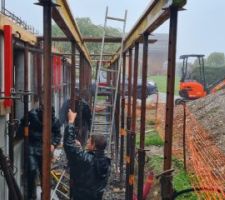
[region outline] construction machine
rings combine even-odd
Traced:
[[[180,85],[179,95],[183,98],[187,100],[192,100],[200,98],[212,93],[214,93],[219,90],[225,88],[225,76],[223,76],[223,78],[210,83],[206,81],[205,67],[204,60],[204,55],[196,54],[191,54],[187,55],[183,55],[179,58],[183,60],[183,61]],[[193,69],[193,66],[187,61],[190,59],[196,59],[195,62],[197,61],[199,67]],[[216,67],[215,70],[217,70]]]

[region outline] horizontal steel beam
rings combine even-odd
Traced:
[[[104,42],[107,43],[121,43],[122,39],[121,37],[105,37]],[[102,38],[100,37],[84,37],[83,40],[85,42],[89,42],[100,43],[102,42]]]
[[[52,16],[54,20],[68,38],[69,40],[74,41],[77,43],[77,47],[82,53],[90,65],[91,63],[91,59],[87,48],[83,42],[83,39],[78,28],[68,4],[66,0],[57,0],[54,2],[60,6],[53,7],[53,9]]]
[[[182,7],[186,4],[186,0],[154,0],[150,5],[143,15],[142,15],[140,19],[135,25],[129,33],[125,39],[124,48],[124,50],[126,50],[133,45],[134,42],[141,38],[144,33],[146,32],[151,33],[155,30],[168,19],[170,15],[168,7],[171,6],[177,6],[181,8]]]
[[[170,17],[170,13],[168,8],[171,6],[178,6],[176,7],[181,8],[186,4],[186,0],[153,0],[152,2],[144,13],[126,37],[124,41],[124,47],[123,51],[125,52],[126,51],[130,48],[134,46],[135,42],[140,41],[144,33],[151,33],[155,30],[162,24]],[[119,54],[118,54],[112,59],[112,63],[114,63],[114,61],[118,59]]]
[[[100,37],[83,37],[82,40],[84,42],[91,42],[100,43],[102,42],[102,38]],[[105,39],[105,43],[121,43],[122,38],[120,37],[106,37]],[[66,37],[52,37],[52,41],[59,42],[70,42],[71,40],[70,38]],[[39,41],[40,40],[43,40],[43,37],[42,36],[38,36]]]

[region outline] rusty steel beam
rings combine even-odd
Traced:
[[[52,42],[72,42],[73,40],[73,39],[63,36],[58,36],[56,37],[52,37]],[[45,37],[41,36],[36,37],[38,38],[38,40],[42,41],[45,39],[43,38]]]
[[[85,42],[100,43],[102,42],[102,38],[100,37],[83,37],[83,41]],[[121,43],[122,39],[121,37],[105,37],[105,38],[104,42],[107,43]]]
[[[51,88],[52,84],[51,80],[52,72],[51,68],[52,64],[51,52],[51,48],[52,40],[51,42],[52,28],[51,17],[52,9],[52,4],[51,0],[46,0],[44,1],[43,2],[43,23],[44,43],[43,47],[44,51],[43,59],[44,69],[44,89],[43,102],[44,106],[43,111],[43,127],[42,138],[43,144],[42,149],[43,147],[42,156],[42,200],[45,200],[50,199],[50,177],[51,155],[50,151],[52,127],[52,115],[51,102],[52,92]]]
[[[132,87],[131,83],[132,71],[132,49],[129,49],[129,53],[128,74],[128,100],[127,117],[127,136],[126,153],[126,186],[125,199],[128,200],[130,199],[129,194],[130,194],[129,192],[130,186],[129,188],[130,164],[130,140],[131,136],[130,132],[131,126],[131,91]]]
[[[139,43],[136,42],[135,45],[134,65],[133,78],[132,97],[133,95],[132,112],[131,130],[130,135],[131,135],[130,140],[130,166],[129,185],[129,199],[131,200],[133,199],[134,179],[134,168],[135,156],[135,152],[136,130],[136,109],[137,91],[137,87],[138,69],[139,49]]]
[[[124,139],[126,134],[125,127],[125,83],[126,65],[126,53],[124,53],[123,56],[123,63],[122,80],[122,86],[121,97],[122,95],[121,104],[121,125],[120,136],[121,134],[120,141],[120,181],[124,180],[123,179],[123,174],[124,156]]]
[[[148,55],[148,33],[145,33],[143,36],[143,42],[144,40],[143,47],[143,53],[142,72],[142,92],[141,111],[141,117],[140,136],[140,147],[138,151],[138,199],[143,199],[143,191],[144,179],[144,175],[145,155],[145,149],[144,151],[145,145],[145,134],[146,114],[146,91],[147,79]]]
[[[103,56],[107,56],[111,57],[115,55],[111,53],[105,53],[103,54],[102,55]],[[101,55],[102,54],[90,54],[91,57],[100,57]]]
[[[54,20],[68,38],[68,39],[76,41],[77,45],[77,47],[79,50],[84,56],[91,65],[91,61],[88,50],[86,46],[83,42],[83,40],[81,34],[77,25],[75,21],[69,6],[66,0],[57,0],[54,2],[60,6],[58,6],[53,8],[53,13],[52,11],[53,18]]]
[[[75,52],[75,42],[73,42],[75,41],[71,42],[71,48],[72,52],[71,59],[71,71],[70,75],[71,75],[70,79],[71,83],[71,100],[70,98],[71,107],[74,113],[75,111],[75,99],[76,93],[75,95],[76,74],[76,67]]]
[[[170,7],[169,12],[170,10],[170,19],[169,36],[168,59],[167,80],[167,89],[166,108],[165,129],[165,134],[164,155],[164,168],[163,166],[164,171],[171,170],[172,164],[172,145],[173,127],[173,123],[174,101],[174,91],[175,77],[176,55],[177,30],[177,23],[178,7]],[[161,182],[162,187],[162,199],[172,199],[173,191],[172,181],[172,177],[171,172],[166,174],[161,178],[163,178]]]
[[[120,106],[120,84],[117,85],[118,88],[117,92],[118,90],[116,101],[115,119],[115,129],[116,127],[115,136],[116,136],[115,141],[115,150],[116,170],[118,170],[119,153],[119,138],[120,126],[119,128],[120,122],[120,115],[121,111]],[[119,63],[117,60],[116,65],[116,69],[117,71],[119,67]],[[114,72],[115,78],[115,86],[117,82],[117,78],[115,73]],[[119,73],[119,76],[118,83],[120,83],[121,77]]]
[[[139,20],[131,30],[126,37],[124,43],[124,47],[123,51],[125,51],[130,48],[134,45],[135,41],[139,41],[144,33],[146,32],[151,33],[155,30],[163,23],[169,18],[169,13],[170,15],[169,9],[165,9],[173,5],[175,5],[179,8],[181,8],[186,4],[186,0],[158,0],[153,0],[147,9],[143,14]],[[113,58],[112,63],[114,59],[115,61],[119,55],[119,54]]]
[[[85,42],[101,43],[102,42],[102,38],[100,37],[89,37],[85,36],[87,37],[82,37],[82,41]],[[105,43],[121,43],[122,38],[120,37],[106,37],[105,39]],[[71,40],[70,38],[62,36],[61,37],[59,36],[55,37],[52,37],[52,41],[59,42],[70,42]],[[36,37],[40,40],[43,40],[43,37],[41,36]]]
[[[85,64],[84,55],[82,54],[80,54],[80,67],[79,71],[80,69],[79,74],[79,91],[81,95],[81,92],[84,88],[84,81],[85,81],[83,77],[84,77],[84,68]]]

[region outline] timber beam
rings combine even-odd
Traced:
[[[84,56],[89,63],[90,65],[91,63],[91,59],[87,48],[83,42],[83,40],[81,34],[77,25],[75,21],[69,6],[66,0],[56,0],[55,3],[60,6],[57,6],[53,7],[52,14],[52,16],[54,20],[68,38],[70,41],[74,41],[77,43],[77,47],[79,50]]]
[[[144,33],[148,33],[150,34],[155,30],[162,24],[170,17],[170,10],[167,8],[174,6],[179,8],[180,9],[186,4],[186,0],[153,0],[152,2],[144,13],[126,37],[124,41],[123,53],[124,52],[125,52],[130,48],[134,46],[135,42],[140,41]],[[112,64],[113,62],[118,59],[119,55],[119,50],[112,60]]]

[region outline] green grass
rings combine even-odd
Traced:
[[[175,170],[173,178],[173,186],[175,190],[180,191],[186,189],[191,188],[190,180],[190,176],[184,171],[182,161],[178,160],[174,158],[173,161],[173,167]],[[158,174],[162,172],[163,161],[163,157],[161,156],[155,155],[150,157],[149,167],[153,170],[155,174]],[[192,192],[193,193],[186,193],[177,197],[176,200],[187,200],[185,199],[192,200],[196,200],[198,199],[196,194]]]
[[[162,75],[157,75],[159,76],[150,76],[149,79],[154,81],[157,85],[159,92],[165,93],[166,91],[167,77]],[[178,95],[179,87],[179,83],[180,79],[177,75],[175,78],[175,95]]]
[[[158,132],[154,131],[153,131],[149,133],[148,134],[145,141],[145,145],[148,146],[152,145],[157,146],[163,146],[164,142],[163,141],[159,135]]]
[[[153,130],[150,132],[146,133],[145,138],[145,146],[152,146],[150,145],[157,146],[163,146],[164,142],[163,141],[159,135],[157,131]],[[136,145],[139,145],[140,143],[140,137],[138,134],[138,137],[136,139]]]

